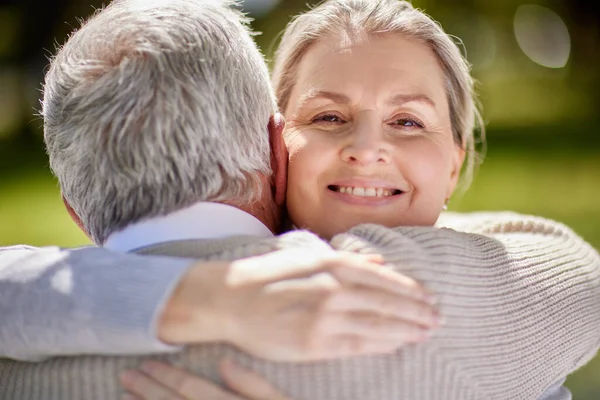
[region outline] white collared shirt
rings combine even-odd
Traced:
[[[164,216],[147,219],[130,225],[118,232],[110,234],[103,247],[113,251],[125,252],[160,243],[173,241],[199,239],[215,239],[241,235],[255,236],[265,238],[275,236],[260,220],[250,214],[235,207],[219,203],[199,202],[189,207]]]

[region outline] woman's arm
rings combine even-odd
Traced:
[[[131,370],[122,375],[120,379],[125,389],[131,394],[127,396],[122,400],[150,400],[162,398],[169,399],[204,400],[290,400],[259,375],[228,360],[224,360],[219,366],[219,372],[225,388],[214,383],[196,376],[188,372],[169,365],[156,362],[148,362],[143,364],[140,370]]]

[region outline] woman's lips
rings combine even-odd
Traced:
[[[327,188],[327,192],[334,198],[345,203],[356,205],[375,206],[387,205],[396,201],[403,197],[404,192],[399,189],[394,189],[370,186],[369,187],[355,186],[329,185]]]
[[[391,189],[383,187],[373,187],[351,186],[333,185],[329,185],[328,188],[330,190],[338,193],[351,195],[361,197],[387,197],[401,194],[403,192],[398,189]]]

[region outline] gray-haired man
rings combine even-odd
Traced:
[[[144,248],[142,253],[227,261],[276,251],[263,259],[267,272],[275,270],[278,250],[330,253],[330,247],[308,233],[295,233],[275,239],[266,238],[277,227],[278,206],[283,200],[286,161],[277,120],[272,118],[275,108],[262,58],[235,13],[220,5],[181,0],[170,2],[120,1],[102,12],[69,40],[56,58],[47,77],[44,102],[45,136],[52,168],[59,179],[66,204],[76,222],[99,244],[126,251]],[[597,338],[590,334],[557,346],[543,358],[553,365],[543,372],[527,352],[510,351],[527,345],[536,354],[549,347],[545,341],[532,340],[532,330],[515,328],[509,343],[489,340],[489,322],[510,324],[533,318],[528,313],[511,318],[502,307],[507,299],[502,279],[518,270],[538,273],[536,260],[512,259],[510,234],[520,230],[490,229],[489,224],[483,228],[489,236],[467,235],[444,230],[407,228],[393,231],[377,227],[362,227],[334,239],[336,249],[382,253],[399,268],[401,263],[451,300],[460,274],[477,271],[484,264],[503,260],[506,269],[500,280],[479,276],[474,285],[493,294],[494,305],[476,310],[449,302],[440,304],[452,317],[431,346],[413,346],[400,353],[322,364],[276,364],[248,357],[228,346],[197,346],[168,359],[216,381],[218,360],[229,355],[263,373],[286,393],[298,398],[416,398],[462,398],[537,396],[554,381],[585,362],[597,348]],[[8,398],[71,399],[116,398],[120,392],[116,380],[118,373],[140,362],[140,358],[65,358],[37,364],[0,363],[0,386]],[[244,289],[228,295],[198,278],[197,283],[217,302],[204,310],[203,340],[226,340],[268,359],[295,358],[302,346],[297,347],[292,358],[262,341],[244,340],[238,329],[225,329],[226,333],[239,332],[235,339],[214,326],[227,326],[231,318],[222,320],[222,311],[241,308],[240,320],[246,321],[244,303],[261,304],[261,294],[274,296],[282,290],[253,291],[252,283],[269,284],[249,272],[257,271],[256,258],[242,263],[207,263],[208,276],[198,271],[193,275],[225,278],[230,271],[240,280]],[[338,255],[319,263],[304,262],[305,283],[317,283],[316,288],[338,296],[342,291],[331,288],[355,286],[358,281],[371,290],[370,299],[377,298],[376,289],[409,302],[424,295],[415,284],[369,263],[357,268],[340,268]],[[545,270],[558,270],[560,263],[574,263],[589,277],[578,290],[569,294],[563,301],[596,308],[581,291],[597,291],[598,255],[587,251],[585,269],[567,253],[553,265],[544,265]],[[600,321],[590,310],[564,328],[559,309],[555,316],[538,322],[537,332],[558,324],[564,337]],[[541,228],[535,240],[549,242],[561,252],[579,240],[561,228],[561,234],[550,237]],[[340,356],[369,342],[343,335],[337,341],[322,341]],[[217,233],[209,218],[213,211],[231,218],[240,230]],[[67,270],[52,275],[53,287],[66,294],[74,289]],[[496,364],[513,366],[510,385],[489,377]],[[415,338],[410,333],[383,348],[365,346],[373,352],[385,352]],[[187,322],[190,315],[175,308],[162,319]],[[486,360],[463,356],[470,345],[492,356]],[[425,301],[417,301],[424,312],[414,321],[426,326],[429,312]],[[175,291],[172,299],[186,298],[192,291],[185,284]],[[426,251],[433,242],[449,251],[443,256]],[[247,327],[264,333],[259,314]],[[392,317],[381,334],[394,339]],[[512,281],[510,294],[531,289]],[[545,228],[545,221],[531,220],[533,226]],[[433,377],[436,389],[422,384]],[[473,336],[464,334],[466,328],[482,334]],[[178,342],[192,341],[184,333]],[[385,234],[387,245],[377,242]],[[511,226],[509,215],[502,226]],[[500,258],[488,258],[490,250]],[[463,331],[462,338],[451,335]]]

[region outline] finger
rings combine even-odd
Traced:
[[[263,255],[242,259],[232,262],[231,266],[232,272],[232,284],[234,284],[239,280],[246,282],[265,283],[278,281],[284,279],[291,279],[309,276],[322,270],[324,261],[332,259],[336,254],[333,250],[323,251],[318,250],[314,251],[308,251],[302,248],[295,248],[271,252]]]
[[[383,260],[381,256],[370,254],[365,254],[336,252],[327,246],[325,248],[308,250],[303,248],[285,249],[236,261],[231,264],[230,284],[236,284],[239,280],[248,283],[263,283],[276,282],[287,279],[304,278],[321,272],[325,272],[340,259],[345,260],[352,260],[356,263],[370,263],[374,265],[381,264]]]
[[[354,335],[339,335],[332,337],[325,343],[327,351],[324,358],[329,359],[371,354],[390,354],[399,349],[402,345],[395,341],[376,340]]]
[[[363,287],[355,287],[353,288],[345,288],[330,295],[327,301],[326,308],[332,311],[370,313],[384,317],[393,317],[421,325],[424,327],[434,328],[440,326],[441,318],[439,312],[430,304],[410,297],[390,293]]]
[[[289,399],[276,389],[272,385],[259,375],[253,372],[243,368],[230,360],[225,359],[221,364],[220,367],[222,377],[227,386],[248,400],[287,400]]]
[[[335,264],[331,269],[331,273],[339,280],[343,283],[364,286],[374,288],[423,300],[432,303],[436,302],[434,296],[426,290],[423,286],[413,279],[388,268],[385,268],[378,264],[370,262],[360,261],[355,258],[347,258],[343,256],[336,260]]]
[[[415,343],[427,340],[431,335],[431,329],[425,328],[421,326],[404,320],[391,317],[383,317],[379,315],[366,313],[332,313],[328,318],[324,319],[319,328],[324,330],[330,336],[343,334],[362,337],[369,339],[380,340],[395,342],[399,345],[407,343]]]
[[[348,256],[357,259],[358,261],[375,263],[380,265],[384,264],[384,258],[381,254],[377,254],[357,253],[348,251],[337,251],[336,255]]]
[[[186,371],[167,364],[154,361],[147,361],[142,364],[141,368],[146,374],[157,382],[186,399],[191,400],[240,400],[237,396],[228,393],[219,386]]]
[[[186,400],[181,397],[152,378],[139,371],[134,370],[130,370],[120,374],[120,380],[123,386],[130,392],[146,400]]]

